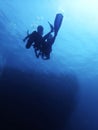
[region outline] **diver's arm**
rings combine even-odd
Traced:
[[[25,43],[25,40],[29,38],[31,34],[30,35],[29,30],[27,30],[27,35],[23,40]]]
[[[25,43],[26,39],[28,39],[30,36],[30,34],[26,36],[23,40]]]

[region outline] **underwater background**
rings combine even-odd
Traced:
[[[14,129],[51,130],[98,130],[98,6],[98,0],[35,0],[0,0],[0,100],[0,125],[1,129]],[[30,32],[34,31],[38,25],[44,25],[44,35],[50,30],[48,23],[48,21],[53,24],[56,13],[62,13],[64,17],[61,27],[59,31],[53,47],[50,60],[42,60],[41,58],[37,59],[35,56],[33,48],[27,49],[25,47],[26,43],[23,42],[23,38],[27,35],[27,29]]]

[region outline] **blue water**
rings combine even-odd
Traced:
[[[0,105],[1,107],[0,114],[1,122],[0,127],[8,129],[20,129],[45,130],[98,130],[98,65],[98,15],[97,0],[55,0],[57,1],[49,0],[35,0],[37,1],[29,0],[15,0],[11,1],[7,0],[0,0],[0,93],[1,101]],[[62,13],[64,17],[62,24],[55,42],[53,46],[53,50],[51,54],[51,59],[46,61],[42,60],[41,58],[37,59],[35,56],[33,48],[27,49],[25,47],[26,42],[24,44],[23,39],[26,35],[28,29],[31,32],[35,30],[38,25],[40,24],[44,26],[44,34],[48,33],[49,29],[48,20],[52,23],[54,22],[54,18],[57,13]]]

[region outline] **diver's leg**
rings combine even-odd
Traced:
[[[35,53],[35,55],[38,59],[41,54],[40,50],[36,48],[34,49]]]
[[[46,54],[48,53],[44,53],[42,59],[46,60],[50,59],[50,53]]]
[[[35,55],[38,59],[39,58],[38,53],[37,51],[39,50],[35,49],[34,48]]]
[[[41,56],[43,60],[44,58],[45,60],[45,54],[42,52]]]

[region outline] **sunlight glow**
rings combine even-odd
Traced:
[[[64,0],[59,0],[58,3],[58,8],[61,10],[63,10],[65,16],[66,16],[72,20],[72,21],[76,21],[75,22],[84,24],[84,26],[87,26],[85,27],[90,28],[94,30],[94,29],[98,31],[98,0],[68,0],[70,1]]]
[[[98,13],[98,0],[68,0],[70,1],[62,0],[58,0],[58,4],[59,8],[61,8],[63,11],[67,9],[66,8],[68,9],[69,7],[69,10],[72,9],[72,11],[77,11],[77,13],[81,12],[84,13],[85,13],[85,12],[89,14],[92,13]]]

